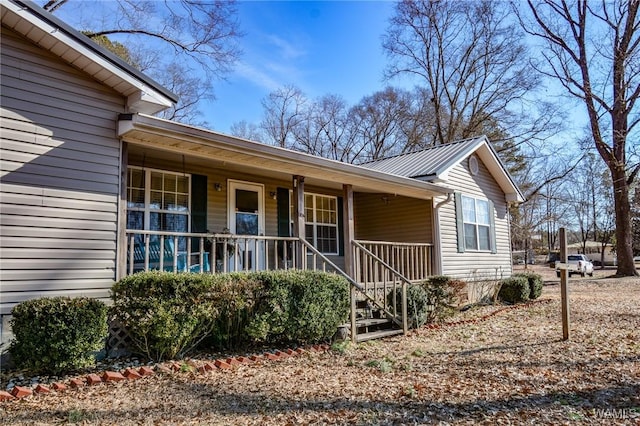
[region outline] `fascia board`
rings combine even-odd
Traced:
[[[293,165],[308,170],[314,170],[316,174],[329,170],[347,177],[354,177],[373,182],[377,181],[394,186],[401,186],[419,191],[425,191],[438,195],[453,193],[451,189],[439,185],[410,178],[377,171],[360,166],[328,159],[244,139],[234,137],[216,132],[141,114],[133,114],[130,119],[120,120],[118,124],[118,135],[126,140],[126,134],[135,131],[147,131],[151,134],[163,135],[177,139],[201,144],[212,145],[230,151],[266,158]]]
[[[145,82],[143,77],[134,75],[140,73],[129,66],[109,52],[96,45],[89,47],[87,43],[81,41],[77,31],[53,16],[44,19],[38,6],[32,2],[23,0],[2,0],[1,4],[8,12],[13,14],[45,32],[48,36],[61,43],[78,54],[86,58],[111,74],[128,83],[136,89],[136,93],[128,96],[128,104],[134,112],[139,112],[152,114],[167,108],[177,101],[177,97],[169,92],[163,93]],[[117,65],[113,62],[122,62],[122,66]]]

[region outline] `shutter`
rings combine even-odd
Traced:
[[[344,228],[343,224],[344,222],[343,201],[343,197],[337,197],[337,214],[338,236],[338,253],[340,256],[344,256]]]
[[[207,232],[207,176],[193,174],[191,177],[191,232],[196,233],[203,233]],[[199,251],[199,243],[198,239],[192,239],[191,247],[192,251]]]
[[[290,222],[291,224],[290,216],[289,189],[285,188],[277,187],[277,221],[278,237],[290,237]]]
[[[490,237],[491,253],[495,254],[497,253],[496,240],[495,217],[494,219],[495,213],[494,203],[490,200],[488,200],[489,215],[490,221]]]
[[[464,253],[465,251],[464,225],[463,218],[462,195],[458,192],[455,193],[455,208],[456,218],[457,240],[457,249],[458,253]]]

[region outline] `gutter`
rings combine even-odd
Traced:
[[[440,227],[439,212],[440,208],[449,203],[453,200],[454,192],[448,192],[446,199],[438,203],[434,206],[433,213],[433,221],[436,232],[434,234],[435,259],[435,264],[437,267],[436,273],[442,276],[443,272],[442,245]]]

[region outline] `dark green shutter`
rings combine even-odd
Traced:
[[[456,218],[457,240],[457,250],[460,254],[465,252],[465,246],[464,225],[463,216],[462,197],[461,193],[455,192],[455,208]]]
[[[278,237],[289,237],[291,224],[290,215],[289,190],[290,189],[278,187],[277,190],[277,221]]]
[[[495,213],[494,203],[490,200],[488,200],[489,213],[490,223],[490,237],[491,253],[497,253],[496,240],[495,217],[494,219]]]
[[[191,176],[191,232],[196,233],[203,233],[207,232],[207,176],[195,174]],[[199,251],[199,241],[193,238],[191,246],[192,251]]]
[[[341,197],[337,197],[337,214],[338,236],[338,248],[339,248],[338,252],[340,256],[344,256],[344,244],[345,246],[344,237],[344,228],[343,223],[344,225],[343,198]]]

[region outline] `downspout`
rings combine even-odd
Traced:
[[[443,271],[442,246],[440,226],[439,213],[439,209],[446,204],[450,203],[453,199],[453,193],[449,192],[446,199],[438,203],[434,207],[434,221],[435,233],[434,231],[435,263],[436,269],[434,272],[439,275],[442,275]]]

